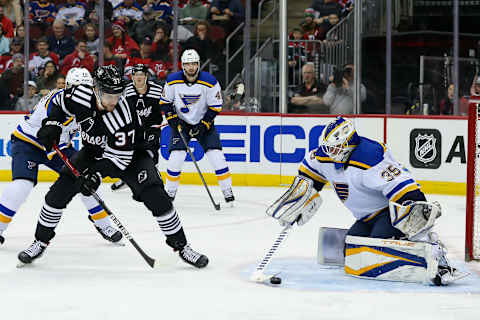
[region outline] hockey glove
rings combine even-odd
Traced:
[[[80,187],[80,191],[83,195],[87,196],[91,196],[93,191],[94,193],[98,188],[101,182],[102,178],[99,172],[88,172],[83,175],[81,175],[78,179],[78,180]]]
[[[210,123],[203,120],[201,122],[195,125],[189,130],[188,134],[189,134],[191,138],[197,138],[203,136],[211,127],[211,123]]]
[[[47,118],[42,121],[42,126],[37,133],[37,138],[40,143],[44,146],[47,152],[51,151],[53,147],[53,144],[58,144],[62,131],[62,124],[59,122],[54,120],[50,120]]]
[[[170,127],[175,130],[178,130],[178,128],[180,124],[180,120],[177,113],[171,111],[167,111],[165,115],[167,121]]]

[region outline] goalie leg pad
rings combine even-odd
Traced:
[[[434,279],[438,272],[438,261],[433,255],[434,250],[432,244],[424,242],[416,242],[397,240],[347,236],[346,239],[345,273],[357,277],[370,279],[421,283],[428,284]]]

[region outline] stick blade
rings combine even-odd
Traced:
[[[261,283],[262,283],[268,280],[272,277],[271,275],[267,275],[262,272],[261,270],[257,270],[250,276],[250,280],[254,282]]]
[[[219,211],[221,209],[220,204],[214,203],[214,206],[217,211]]]

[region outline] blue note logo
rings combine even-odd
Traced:
[[[194,95],[180,94],[181,101],[182,101],[184,105],[185,106],[181,108],[181,112],[183,113],[187,113],[191,110],[189,109],[198,102],[200,98],[200,94],[196,95]]]
[[[337,195],[342,202],[344,202],[348,199],[349,193],[349,189],[348,184],[342,183],[334,183],[334,188],[337,194]]]

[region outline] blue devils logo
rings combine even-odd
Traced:
[[[200,94],[196,95],[186,95],[180,94],[180,97],[182,101],[185,106],[185,108],[181,108],[181,110],[183,113],[187,113],[189,111],[190,107],[197,103],[198,102],[200,98]]]
[[[347,199],[349,195],[349,191],[348,184],[340,183],[334,183],[334,188],[337,194],[337,195],[342,202],[345,202]]]

